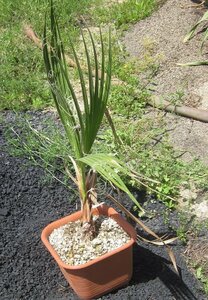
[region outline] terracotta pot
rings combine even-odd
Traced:
[[[107,207],[106,205],[103,205],[93,210],[93,214],[100,215],[105,215],[114,219],[131,237],[130,241],[124,245],[110,252],[79,266],[71,266],[64,263],[60,258],[49,242],[48,238],[53,230],[69,222],[75,221],[81,218],[82,212],[79,211],[56,221],[48,225],[43,231],[41,237],[43,243],[54,258],[58,264],[62,272],[72,288],[79,297],[84,300],[96,298],[110,291],[128,283],[132,275],[132,252],[133,244],[136,239],[136,233],[133,227],[119,214],[112,208]]]

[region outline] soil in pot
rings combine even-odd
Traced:
[[[94,216],[94,236],[91,240],[88,236],[86,236],[83,230],[80,219],[74,222],[70,222],[58,228],[53,230],[49,237],[49,241],[60,257],[64,263],[74,266],[83,264],[122,246],[126,244],[130,240],[130,236],[122,229],[116,221],[111,218],[104,216]]]

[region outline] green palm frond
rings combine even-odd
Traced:
[[[106,180],[108,181],[121,190],[128,194],[129,197],[140,210],[143,211],[142,207],[140,205],[133,195],[129,190],[119,174],[120,174],[131,177],[131,173],[127,166],[126,166],[121,162],[114,156],[109,154],[98,153],[96,154],[90,154],[78,160],[88,165],[97,172]]]
[[[99,79],[99,62],[94,40],[90,31],[88,30],[93,51],[93,57],[90,58],[89,52],[83,33],[82,35],[85,51],[88,69],[88,75],[86,79],[77,54],[72,42],[69,40],[72,51],[77,67],[82,94],[82,98],[84,106],[84,111],[80,110],[82,106],[79,102],[69,78],[69,73],[66,62],[64,49],[56,17],[55,15],[52,0],[51,2],[50,25],[50,43],[48,42],[47,29],[47,22],[45,22],[43,42],[43,54],[48,78],[56,107],[61,120],[63,124],[69,141],[74,151],[75,157],[79,158],[86,154],[90,153],[93,144],[102,121],[106,108],[110,90],[112,57],[111,48],[111,34],[109,29],[109,35],[108,58],[106,63],[106,58],[102,35],[100,30],[101,50],[101,79]],[[95,75],[92,71],[91,65],[95,64]],[[87,87],[87,86],[89,86],[89,93]]]
[[[76,64],[78,72],[80,85],[82,92],[84,111],[82,111],[81,106],[69,78],[69,72],[66,61],[64,48],[62,42],[57,20],[55,15],[52,1],[51,1],[50,24],[50,43],[48,42],[47,25],[45,21],[43,43],[43,53],[47,74],[54,100],[57,110],[66,132],[67,137],[74,153],[74,158],[71,158],[76,174],[76,179],[80,194],[83,204],[87,201],[86,173],[87,165],[96,171],[104,178],[123,191],[126,192],[137,207],[143,210],[135,198],[131,193],[121,178],[119,174],[130,175],[128,168],[113,156],[104,154],[90,154],[92,146],[95,140],[105,112],[110,90],[112,57],[111,48],[111,33],[109,29],[108,52],[106,56],[102,34],[100,29],[100,34],[101,52],[99,56],[101,61],[99,63],[98,55],[93,37],[88,29],[93,54],[91,58],[83,32],[82,37],[84,46],[87,64],[88,76],[86,76],[82,68],[76,51],[71,41],[69,40],[72,51]],[[94,70],[91,69],[93,64]]]
[[[201,45],[201,53],[202,51],[202,50],[206,41],[208,40],[208,25],[204,35]],[[207,16],[207,20],[208,22],[208,18]]]
[[[194,25],[186,36],[185,35],[184,42],[186,42],[193,38],[195,34],[198,27],[203,23],[205,23],[205,25],[203,28],[205,31],[203,39],[201,45],[201,54],[205,43],[208,39],[208,11],[206,11],[200,20]],[[202,61],[196,61],[184,63],[179,63],[176,65],[183,66],[199,66],[208,65],[208,61],[206,60]]]
[[[191,39],[192,39],[196,31],[196,30],[201,23],[206,22],[208,21],[208,11],[206,12],[205,12],[202,18],[194,25],[186,36],[185,35],[184,42],[186,42]],[[206,33],[205,34],[206,36]]]
[[[185,35],[184,42],[186,42],[194,37],[195,34],[197,29],[200,25],[204,23],[204,25],[203,30],[205,31],[203,39],[201,43],[201,54],[205,43],[208,39],[208,11],[206,11],[200,20],[194,25],[186,36]],[[207,65],[207,61],[202,61],[190,63],[185,64],[185,66],[194,66],[203,65]]]
[[[179,63],[176,65],[183,66],[199,66],[208,65],[208,61],[195,61],[193,62],[183,63]]]
[[[79,132],[75,130],[77,123],[75,118],[71,107],[70,107],[68,99],[73,98],[74,103],[78,102],[76,96],[72,87],[68,79],[68,76],[63,47],[62,43],[60,41],[60,36],[53,10],[53,6],[51,6],[51,38],[50,45],[48,45],[47,35],[46,32],[47,32],[46,21],[44,26],[43,47],[43,54],[48,80],[50,84],[51,90],[58,113],[62,123],[65,129],[67,137],[77,157],[81,157],[81,152],[80,137]]]

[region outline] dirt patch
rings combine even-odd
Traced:
[[[197,67],[181,67],[176,65],[176,63],[195,61],[201,59],[200,48],[202,35],[198,35],[187,44],[183,44],[184,37],[193,25],[203,14],[205,9],[188,8],[194,2],[186,0],[181,4],[181,0],[167,0],[159,10],[154,13],[148,18],[139,22],[130,29],[126,34],[124,38],[124,43],[128,52],[139,60],[144,59],[144,54],[147,49],[147,42],[151,47],[151,54],[154,60],[157,56],[160,64],[152,80],[154,93],[170,101],[170,96],[175,99],[174,95],[178,94],[177,103],[182,103],[194,107],[200,107],[207,110],[208,104],[208,68],[203,66]],[[170,132],[170,138],[175,148],[186,152],[182,159],[189,161],[196,157],[200,159],[206,164],[208,163],[208,140],[204,137],[208,136],[208,125],[200,122],[170,114],[165,114],[152,110],[153,117],[158,114],[166,119],[168,127],[175,129]]]
[[[197,121],[187,118],[179,116],[169,113],[165,113],[161,111],[152,108],[148,110],[150,111],[147,116],[154,118],[155,123],[157,119],[163,119],[169,131],[169,138],[171,143],[175,149],[180,151],[184,154],[181,157],[184,161],[189,162],[194,159],[198,159],[202,161],[206,165],[208,165],[208,139],[206,138],[208,135],[208,124]]]
[[[207,68],[203,66],[197,67],[182,67],[175,64],[193,61],[201,60],[200,52],[200,48],[202,37],[201,33],[187,43],[183,43],[184,37],[193,25],[204,13],[205,9],[188,8],[193,2],[189,0],[182,1],[182,5],[180,0],[169,0],[157,11],[148,18],[139,22],[128,31],[124,39],[124,41],[127,51],[132,55],[142,59],[145,50],[145,46],[148,41],[154,45],[154,56],[160,55],[160,66],[154,79],[155,89],[155,94],[166,97],[173,93],[180,92],[184,93],[183,101],[191,106],[202,106],[207,109],[208,103],[208,94],[206,94],[208,82],[208,72]],[[206,54],[203,59],[207,58]]]
[[[193,266],[193,263],[195,266],[199,266],[203,267],[204,273],[204,275],[208,277],[208,242],[206,238],[202,237],[200,238],[191,238],[188,243],[186,251],[184,252],[186,256],[186,258],[189,264]]]

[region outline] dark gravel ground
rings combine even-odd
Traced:
[[[0,157],[0,176],[1,188],[0,192],[1,250],[1,276],[0,299],[5,300],[22,299],[29,300],[42,299],[53,300],[78,299],[66,283],[57,266],[42,244],[40,238],[41,231],[48,223],[70,213],[75,210],[75,203],[70,203],[70,194],[60,183],[53,181],[47,183],[44,179],[44,171],[37,167],[32,166],[24,167],[25,159],[10,156],[5,150],[1,150]],[[200,284],[187,267],[182,254],[185,247],[178,241],[173,248],[182,276],[182,280],[175,274],[163,247],[155,247],[144,244],[134,247],[134,273],[129,285],[99,299],[114,299],[171,300],[175,299],[192,300],[203,300],[207,299],[203,292]],[[164,225],[163,218],[159,215],[152,219],[143,220],[158,233],[172,232],[169,226],[178,227],[177,213],[171,213],[169,217],[171,223]],[[150,201],[148,205],[152,210],[165,211],[164,206],[158,202],[154,203]],[[3,124],[0,128],[0,146],[5,146],[4,131]],[[38,124],[44,116],[40,113],[34,113],[34,118]],[[13,114],[9,112],[3,114],[10,123],[13,119]],[[129,206],[125,199],[124,202],[128,208]]]

